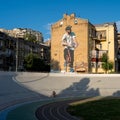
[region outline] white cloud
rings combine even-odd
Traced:
[[[47,23],[49,24],[44,25],[44,27],[46,30],[50,30],[52,23]]]
[[[49,38],[44,39],[45,42],[51,39]]]
[[[44,34],[46,35],[50,35],[52,33],[49,31]]]
[[[48,31],[50,31],[51,27],[51,25],[54,23],[52,22],[50,23],[49,23],[45,25],[44,24],[44,28]]]
[[[116,22],[117,28],[117,29],[120,33],[120,21],[118,21]]]
[[[51,35],[51,25],[55,23],[52,22],[50,23],[49,23],[43,26],[44,30],[44,41],[48,41],[46,40],[50,39]]]
[[[43,26],[46,32],[44,33],[45,37],[45,39],[46,39],[50,38],[51,32],[51,25],[55,23],[52,22],[50,23],[49,23]]]

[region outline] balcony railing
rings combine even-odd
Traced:
[[[106,41],[106,36],[104,37],[97,37],[99,36],[95,37],[92,39],[99,41]]]
[[[106,39],[106,37],[102,37],[98,39],[101,41],[105,41]]]

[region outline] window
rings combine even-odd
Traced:
[[[106,31],[104,30],[102,31],[97,31],[97,38],[101,40],[102,39],[106,39]]]

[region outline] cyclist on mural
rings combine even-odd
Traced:
[[[74,60],[74,50],[77,46],[78,45],[76,41],[76,37],[74,32],[72,32],[71,27],[72,26],[67,26],[65,29],[66,33],[63,35],[62,40],[62,44],[64,47],[64,57],[65,63],[64,61],[64,66],[67,72],[67,66],[69,65],[70,70],[68,71],[73,72],[74,72],[73,66]]]

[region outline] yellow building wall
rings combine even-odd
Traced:
[[[90,53],[93,48],[94,51],[95,47],[95,41],[94,37],[96,37],[97,36],[92,36],[90,35],[90,31],[99,31],[106,30],[106,40],[101,41],[102,46],[102,50],[108,50],[109,52],[108,51],[109,60],[115,63],[115,30],[114,26],[110,24],[108,25],[104,24],[99,26],[95,26],[90,23],[89,22],[87,19],[76,18],[75,14],[71,14],[71,15],[64,14],[62,19],[57,22],[51,26],[51,69],[61,71],[65,69],[64,66],[64,48],[62,45],[62,37],[65,32],[65,28],[69,25],[72,26],[72,30],[76,35],[76,39],[78,43],[78,47],[75,49],[74,54],[74,68],[79,62],[79,64],[84,62],[87,66],[86,72],[91,72],[95,73],[96,72],[95,68],[92,68],[91,63],[91,58],[89,57],[91,53]],[[102,73],[105,71],[101,68],[98,68],[98,73]],[[75,21],[77,21],[77,24],[75,24]],[[115,65],[114,68],[113,70],[115,70]]]
[[[98,27],[96,27],[96,31],[106,30],[106,40],[105,41],[101,41],[102,46],[102,50],[107,50],[108,52],[109,61],[112,61],[114,64],[115,62],[115,36],[114,32],[115,30],[113,25],[106,24],[108,25],[105,24],[105,25]],[[105,72],[100,68],[99,67],[98,72]],[[115,64],[114,65],[113,71],[115,71]]]
[[[78,47],[75,49],[74,54],[74,67],[77,63],[81,63],[83,62],[88,64],[88,24],[89,26],[88,20],[84,19],[77,18],[77,24],[74,23],[75,19],[76,19],[74,14],[68,15],[64,14],[63,19],[62,19],[54,24],[52,25],[51,32],[51,60],[57,61],[59,62],[59,66],[58,70],[64,70],[64,59],[63,54],[64,54],[63,52],[64,48],[61,43],[62,41],[62,37],[65,32],[65,30],[66,26],[70,25],[72,26],[72,30],[76,35],[76,39],[78,43]],[[61,26],[62,21],[63,23]]]

